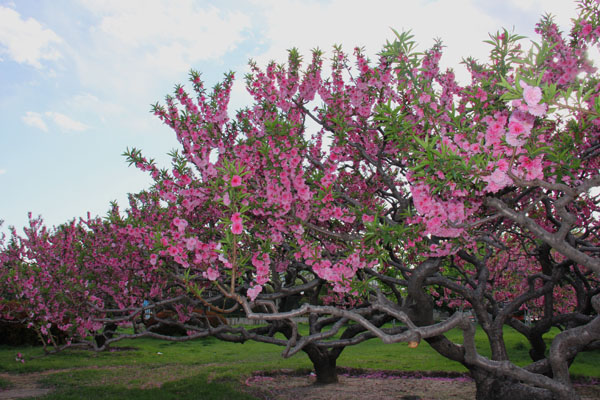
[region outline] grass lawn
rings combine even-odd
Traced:
[[[312,365],[305,354],[301,353],[289,359],[281,358],[282,347],[254,342],[242,344],[221,342],[212,337],[191,342],[178,343],[149,339],[119,342],[116,351],[99,353],[83,351],[67,351],[51,356],[29,359],[43,354],[41,347],[14,347],[0,346],[0,371],[18,374],[53,370],[42,378],[43,383],[57,390],[41,399],[110,399],[117,398],[140,399],[185,399],[189,398],[218,399],[252,399],[253,397],[236,391],[240,384],[255,371],[263,371],[312,369]],[[356,346],[346,348],[338,360],[338,366],[354,368],[414,371],[446,371],[467,372],[463,367],[440,356],[424,342],[417,349],[411,349],[404,343],[387,345],[378,340],[372,340]],[[600,351],[580,354],[571,368],[572,375],[600,378]],[[505,340],[513,361],[520,365],[529,363],[527,342],[509,328],[505,329]],[[478,350],[485,355],[490,354],[483,333],[478,331]],[[459,343],[462,339],[462,334],[458,329],[449,333],[451,339]],[[28,361],[24,365],[15,361],[15,356],[20,351]],[[0,388],[6,387],[7,381],[0,379]],[[553,331],[549,337],[557,333]]]

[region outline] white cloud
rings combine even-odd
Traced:
[[[516,8],[523,12],[533,13],[541,15],[546,13],[550,13],[555,17],[555,21],[560,25],[569,26],[570,20],[576,16],[575,1],[555,0],[506,0],[511,6]]]
[[[32,18],[22,19],[18,12],[10,8],[0,6],[0,52],[7,54],[10,58],[19,63],[27,64],[37,68],[42,68],[41,60],[56,60],[62,56],[55,46],[63,41],[56,33],[49,29],[45,28],[36,20]]]
[[[308,61],[310,57],[310,49],[317,47],[330,53],[333,44],[342,44],[346,52],[352,53],[354,46],[365,47],[368,55],[374,56],[380,51],[386,40],[393,40],[392,28],[400,31],[411,30],[421,50],[432,46],[434,38],[441,38],[446,46],[443,61],[449,65],[457,66],[462,58],[471,54],[480,52],[484,47],[481,42],[488,38],[487,32],[500,28],[500,21],[489,15],[472,4],[470,0],[392,2],[377,0],[371,1],[367,7],[363,0],[333,0],[326,3],[291,0],[254,0],[255,4],[266,17],[264,35],[269,41],[268,51],[256,58],[261,66],[271,59],[282,61],[286,54],[286,50],[297,46]]]
[[[250,17],[239,11],[223,11],[213,6],[199,6],[197,1],[185,0],[174,2],[161,0],[109,1],[100,2],[89,0],[83,0],[82,4],[100,19],[100,23],[90,29],[96,47],[95,51],[110,52],[127,63],[120,63],[129,69],[144,66],[144,70],[155,68],[160,71],[179,72],[186,71],[200,60],[218,59],[233,49],[244,40],[243,32],[251,26]]]
[[[0,169],[0,175],[6,174],[7,172],[7,170],[5,169]]]
[[[22,117],[22,121],[26,124],[33,127],[37,128],[43,131],[47,132],[48,130],[47,126],[43,119],[42,114],[30,111],[29,111]]]
[[[480,60],[486,60],[491,47],[482,42],[489,38],[488,34],[504,27],[510,30],[517,22],[536,22],[546,10],[556,15],[560,13],[558,23],[575,15],[573,2],[562,0],[526,0],[523,5],[521,0],[513,0],[512,15],[503,14],[495,9],[503,7],[494,0],[426,0],[400,1],[372,0],[368,5],[362,0],[333,0],[326,2],[299,0],[253,0],[254,5],[264,17],[264,36],[268,42],[268,47],[264,53],[254,57],[261,66],[272,60],[285,61],[286,49],[298,46],[306,61],[310,61],[310,49],[317,47],[330,53],[333,44],[342,44],[346,52],[351,54],[355,46],[364,47],[369,55],[373,57],[380,51],[385,41],[394,39],[391,28],[401,31],[411,30],[420,51],[432,46],[434,38],[440,38],[445,46],[441,66],[454,68],[458,78],[463,82],[470,77],[461,63],[463,58],[470,56]],[[516,33],[533,36],[533,25],[524,26],[518,25]],[[526,12],[529,19],[516,21],[517,16],[522,17]]]
[[[124,105],[99,99],[97,96],[87,92],[83,92],[73,96],[65,102],[66,109],[72,110],[79,114],[98,116],[102,123],[123,115],[126,113],[126,109]]]
[[[76,121],[65,115],[57,112],[45,112],[44,115],[51,119],[57,125],[62,129],[66,131],[86,131],[90,127],[80,122]]]
[[[247,38],[247,33],[252,25],[252,19],[241,10],[231,7],[221,6],[222,2],[214,2],[222,10],[210,5],[206,1],[186,0],[170,1],[150,0],[112,1],[79,0],[78,3],[86,9],[87,19],[93,22],[82,35],[85,39],[86,47],[74,47],[68,50],[75,67],[75,77],[81,86],[102,100],[113,99],[124,107],[134,120],[138,114],[146,116],[150,108],[149,104],[162,100],[165,94],[171,91],[174,83],[187,81],[187,73],[191,68],[204,69],[203,62],[218,62],[239,48]]]
[[[48,130],[47,122],[51,121],[64,131],[85,131],[90,127],[59,112],[48,111],[42,114],[36,112],[28,111],[22,118],[23,122],[28,125],[47,132]]]
[[[179,1],[176,8],[171,1],[139,1],[119,2],[109,10],[107,15],[102,19],[100,30],[118,39],[128,46],[139,47],[149,43],[174,44],[180,53],[188,57],[205,59],[219,57],[236,44],[242,40],[241,31],[251,25],[248,17],[238,11],[228,12],[222,12],[215,7],[199,8],[191,1]]]

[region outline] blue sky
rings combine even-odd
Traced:
[[[128,165],[121,155],[128,146],[142,148],[146,156],[156,158],[164,167],[169,163],[166,153],[177,146],[173,133],[150,113],[150,105],[164,99],[177,83],[186,83],[190,68],[201,71],[208,87],[212,86],[229,70],[236,71],[238,79],[232,100],[234,110],[249,102],[242,83],[248,59],[252,58],[263,66],[270,60],[285,61],[287,48],[296,47],[309,59],[311,48],[318,47],[329,52],[333,44],[341,44],[350,52],[354,46],[364,46],[369,54],[376,54],[385,42],[394,38],[391,29],[412,30],[421,48],[429,47],[438,36],[447,47],[442,64],[454,67],[459,77],[467,77],[459,64],[462,57],[471,55],[484,60],[488,47],[483,42],[489,33],[505,27],[534,39],[533,26],[544,12],[551,12],[565,29],[575,13],[575,3],[567,0],[369,0],[300,0],[221,1],[189,0],[0,0],[0,219],[5,221],[0,232],[7,232],[9,224],[21,229],[27,222],[27,213],[41,214],[50,226],[90,213],[104,216],[112,199],[125,206],[127,192],[137,192],[151,183],[145,174]]]

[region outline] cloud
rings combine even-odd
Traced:
[[[126,109],[125,105],[109,101],[103,100],[88,92],[81,92],[73,96],[65,101],[65,108],[71,110],[78,114],[92,117],[97,117],[101,122],[105,123],[109,120],[126,115]]]
[[[86,21],[91,21],[80,32],[81,40],[69,42],[68,55],[72,59],[75,70],[74,78],[85,92],[92,93],[101,100],[119,103],[131,116],[125,123],[142,115],[144,120],[148,114],[150,104],[163,99],[165,94],[171,91],[174,83],[186,81],[188,71],[192,68],[206,70],[206,65],[217,64],[241,49],[248,42],[253,21],[250,12],[229,6],[221,6],[222,2],[209,2],[224,9],[219,9],[205,1],[188,0],[168,1],[151,0],[143,1],[111,1],[79,0],[78,5],[83,7]]]
[[[99,23],[91,27],[90,32],[94,45],[94,54],[118,66],[117,71],[122,72],[151,70],[155,73],[177,73],[186,72],[197,62],[203,60],[218,60],[246,39],[244,32],[251,27],[251,18],[238,10],[221,10],[213,6],[200,6],[198,1],[182,0],[175,2],[160,0],[103,1],[83,0],[81,4],[99,19]],[[87,72],[90,60],[82,60],[81,68]]]
[[[44,115],[51,119],[57,125],[62,129],[66,131],[86,131],[90,127],[80,122],[76,121],[65,115],[57,112],[45,112]]]
[[[138,48],[149,43],[157,43],[157,49],[149,49],[151,53],[161,54],[165,47],[172,47],[171,53],[178,53],[184,58],[192,58],[201,59],[218,58],[242,40],[241,31],[250,26],[250,18],[238,11],[223,12],[214,7],[199,8],[189,1],[180,1],[175,8],[172,2],[162,1],[149,1],[145,0],[138,2],[133,1],[113,3],[110,7],[104,9],[107,14],[103,18],[99,28],[102,32],[114,37],[126,45]],[[169,29],[158,29],[158,27],[166,27]]]
[[[28,125],[39,129],[45,132],[49,131],[48,130],[47,126],[42,117],[42,114],[30,111],[28,111],[22,118],[23,122]]]
[[[351,53],[355,46],[363,47],[373,60],[386,41],[394,39],[391,27],[400,32],[411,30],[420,51],[432,46],[434,38],[440,38],[445,46],[441,63],[442,67],[452,67],[462,82],[471,78],[464,66],[460,65],[463,58],[470,56],[480,60],[486,60],[491,47],[483,42],[489,34],[505,27],[510,30],[516,23],[516,33],[534,36],[533,26],[546,9],[554,14],[562,13],[573,16],[574,4],[563,0],[527,0],[524,5],[520,0],[509,0],[514,4],[512,16],[495,9],[502,8],[496,0],[420,0],[391,2],[382,0],[372,0],[367,7],[363,0],[332,0],[325,2],[302,0],[253,0],[258,15],[262,17],[263,35],[267,45],[262,53],[254,56],[259,65],[265,65],[269,60],[286,61],[286,49],[298,46],[306,61],[310,61],[310,49],[317,47],[330,53],[333,44],[342,44],[346,52]],[[526,21],[519,13],[528,15]]]
[[[410,30],[421,51],[431,46],[435,38],[441,38],[446,46],[443,61],[453,66],[458,66],[462,58],[469,55],[479,55],[484,47],[481,42],[489,37],[487,33],[500,28],[501,22],[493,16],[488,15],[468,0],[438,1],[415,0],[410,2],[390,2],[379,0],[374,0],[366,6],[363,0],[332,0],[325,3],[313,1],[285,0],[254,0],[255,5],[265,17],[264,32],[268,47],[264,53],[255,57],[260,66],[272,59],[281,60],[286,56],[286,49],[297,46],[308,61],[310,57],[310,49],[318,47],[330,54],[333,44],[341,44],[347,53],[352,53],[355,46],[365,47],[367,53],[374,59],[386,41],[395,39],[392,28],[400,32]],[[309,20],[310,27],[306,27]]]
[[[0,169],[0,175],[6,174],[7,172],[7,170],[5,169]]]
[[[62,43],[62,39],[57,34],[51,30],[43,27],[38,21],[32,18],[22,19],[18,12],[10,8],[0,6],[0,52],[6,54],[13,60],[19,63],[27,64],[39,69],[42,68],[41,60],[55,60],[61,57],[61,53],[57,50],[56,45]]]
[[[22,118],[23,122],[28,125],[39,129],[46,132],[48,131],[47,122],[51,121],[64,131],[84,131],[90,128],[89,126],[73,119],[59,112],[48,111],[42,114],[36,112],[28,111]]]

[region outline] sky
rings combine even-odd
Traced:
[[[187,84],[190,69],[201,71],[207,87],[212,87],[229,71],[235,71],[238,79],[234,86],[231,104],[231,111],[251,103],[242,83],[251,58],[263,67],[271,60],[285,62],[288,48],[296,47],[310,61],[310,50],[317,47],[330,54],[333,45],[340,44],[350,53],[355,46],[364,47],[368,54],[375,55],[387,41],[394,38],[392,30],[411,30],[421,50],[429,47],[440,37],[446,46],[442,66],[454,68],[459,79],[466,80],[467,74],[459,63],[463,57],[471,56],[485,61],[490,47],[482,42],[492,33],[504,27],[537,41],[533,26],[545,12],[552,13],[563,30],[569,30],[569,22],[576,14],[576,4],[568,0],[303,0],[208,1],[204,0],[0,0],[0,220],[4,220],[0,233],[7,233],[10,225],[21,231],[28,221],[27,214],[41,215],[50,227],[87,214],[105,216],[111,201],[117,200],[124,208],[128,193],[134,193],[148,187],[151,182],[147,174],[129,166],[122,154],[129,147],[141,148],[146,157],[155,158],[160,166],[169,166],[168,151],[179,147],[173,131],[150,113],[151,104],[162,102],[178,83]]]

